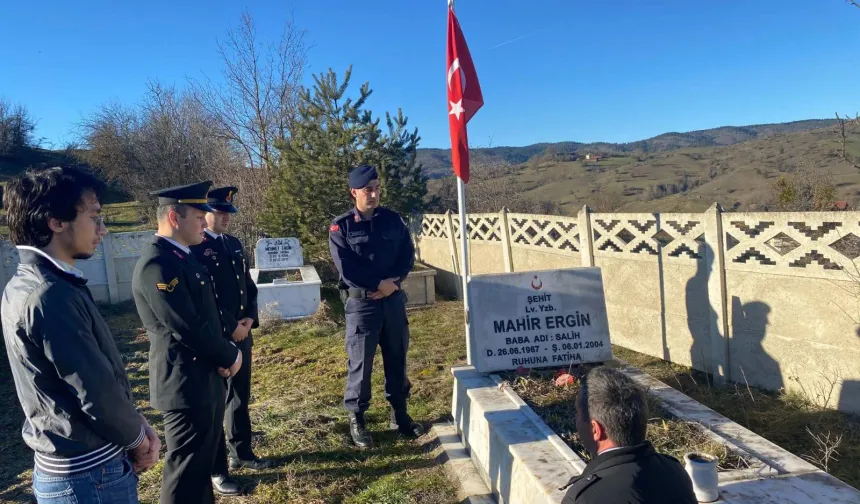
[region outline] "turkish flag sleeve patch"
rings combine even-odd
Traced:
[[[338,224],[332,224],[329,229],[330,232],[338,232],[339,230],[340,229]]]

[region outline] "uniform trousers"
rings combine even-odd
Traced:
[[[344,406],[348,411],[358,413],[366,411],[369,407],[371,398],[371,379],[373,362],[377,346],[381,348],[385,381],[385,397],[394,409],[405,408],[411,386],[406,375],[406,357],[409,345],[409,325],[406,310],[407,295],[399,290],[390,296],[379,300],[360,299],[351,297],[346,299],[346,349],[348,356],[348,368],[347,383],[344,398]]]
[[[224,396],[209,403],[185,409],[165,411],[164,416],[165,437],[167,449],[162,473],[161,504],[214,503],[214,496],[211,479],[217,451],[223,436]]]
[[[242,353],[242,365],[238,373],[234,376],[226,379],[227,391],[223,433],[219,441],[213,473],[216,476],[227,476],[229,471],[227,462],[228,448],[230,456],[235,459],[244,460],[250,460],[254,458],[254,454],[251,448],[252,436],[252,430],[249,409],[249,404],[251,392],[251,380],[252,340],[250,336],[237,345]]]

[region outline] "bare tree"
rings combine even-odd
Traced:
[[[5,99],[0,98],[0,155],[6,155],[22,147],[33,145],[33,133],[35,129],[35,121],[30,115],[28,110],[22,104],[15,104]]]
[[[831,174],[823,169],[805,164],[801,164],[792,174],[780,176],[773,187],[774,193],[774,207],[781,211],[819,211],[830,210],[834,202],[836,191],[836,187]]]
[[[840,144],[841,146],[839,154],[842,159],[850,164],[855,168],[860,169],[860,159],[847,153],[846,148],[847,135],[846,134],[846,125],[851,126],[851,125],[860,126],[860,115],[855,115],[854,120],[848,117],[842,118],[837,112],[836,116],[840,129]]]
[[[109,181],[117,183],[143,204],[153,207],[154,203],[149,194],[153,189],[197,181],[217,179],[224,171],[241,166],[241,157],[224,138],[218,125],[197,102],[186,93],[156,83],[150,83],[146,96],[138,106],[129,106],[117,103],[106,104],[82,123],[82,135],[88,148],[80,152],[82,159],[101,172]]]
[[[275,144],[289,136],[297,110],[298,96],[304,71],[307,65],[307,47],[304,41],[305,32],[297,27],[293,19],[286,23],[278,43],[269,43],[259,40],[254,20],[249,13],[244,12],[237,28],[228,30],[226,38],[218,43],[218,51],[223,64],[223,84],[215,85],[209,78],[203,81],[191,80],[194,95],[203,107],[218,123],[225,137],[244,154],[244,165],[250,168],[272,169],[279,155]]]

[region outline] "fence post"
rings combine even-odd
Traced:
[[[729,348],[727,300],[722,223],[722,208],[718,203],[714,203],[704,214],[705,240],[705,259],[708,272],[708,298],[711,313],[709,328],[709,333],[711,356],[710,363],[705,362],[706,366],[710,365],[710,370],[715,382],[721,384],[731,379],[729,356]]]
[[[580,243],[581,263],[581,267],[594,267],[593,244],[593,235],[590,217],[591,211],[585,204],[578,214],[579,239]]]
[[[449,239],[449,250],[452,266],[452,272],[459,277],[460,275],[460,261],[458,260],[458,256],[455,236],[454,233],[452,212],[448,209],[444,215],[445,219],[445,226]],[[459,299],[462,299],[462,281],[457,283],[457,294]]]
[[[499,214],[499,221],[503,253],[503,260],[505,272],[509,273],[514,271],[513,266],[512,253],[510,239],[510,229],[508,221],[508,212],[506,207],[503,207]]]
[[[103,253],[103,258],[105,262],[106,274],[108,282],[108,288],[109,302],[112,304],[116,304],[120,302],[115,263],[115,256],[112,235],[109,231],[102,239]]]

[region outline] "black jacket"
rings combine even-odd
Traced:
[[[414,265],[414,246],[407,226],[399,214],[387,208],[378,207],[371,218],[365,220],[355,208],[335,219],[329,229],[329,245],[332,258],[340,274],[339,287],[343,289],[354,288],[375,291],[381,281],[390,278],[398,278],[397,284],[408,276]]]
[[[562,503],[567,504],[697,504],[690,478],[678,460],[668,456],[656,453],[650,442],[647,441],[638,445],[627,447],[601,454],[590,461],[581,475],[573,478],[568,482],[569,487]]]
[[[5,286],[0,313],[5,344],[18,395],[25,417],[22,435],[27,445],[36,452],[36,461],[49,463],[48,472],[69,473],[140,444],[143,439],[142,418],[136,409],[122,359],[109,328],[101,316],[86,285],[87,281],[61,269],[51,260],[37,252],[21,249],[17,273]]]
[[[154,408],[164,411],[189,408],[224,399],[224,381],[217,372],[217,367],[228,368],[234,364],[239,353],[238,348],[226,340],[211,278],[205,268],[191,254],[187,254],[163,238],[156,236],[151,246],[143,252],[136,265],[132,283],[133,294],[139,315],[150,340],[149,363],[151,404]]]
[[[218,305],[220,309],[225,330],[225,336],[230,340],[240,320],[247,317],[254,320],[253,328],[259,327],[257,300],[258,289],[250,274],[250,265],[245,255],[243,246],[239,239],[224,233],[221,239],[215,239],[207,232],[202,243],[190,248],[199,262],[204,265],[214,281]],[[250,336],[241,343],[251,345]]]

